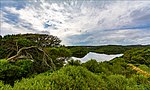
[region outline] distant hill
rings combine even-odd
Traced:
[[[94,52],[102,54],[122,54],[126,51],[134,48],[148,48],[149,47],[150,49],[150,45],[129,45],[125,46],[121,45],[105,45],[103,46],[65,46],[69,49],[70,49],[74,57],[82,58],[83,57],[88,53],[90,52]]]

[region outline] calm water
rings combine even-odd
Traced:
[[[90,52],[82,58],[71,57],[73,58],[71,59],[78,60],[79,60],[83,63],[89,60],[94,59],[99,62],[108,61],[113,59],[114,58],[122,56],[123,54],[107,55],[108,54],[100,54],[92,52]]]

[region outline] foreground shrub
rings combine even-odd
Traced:
[[[108,90],[126,90],[126,88],[127,82],[125,77],[121,75],[111,75],[109,76],[108,77],[107,83],[108,87],[107,85]]]
[[[16,90],[48,90],[46,89],[55,90],[86,90],[95,90],[103,88],[103,85],[104,83],[102,79],[100,79],[100,77],[94,74],[86,69],[82,67],[71,66],[67,66],[51,74],[50,75],[46,73],[47,74],[41,74],[35,77],[36,78],[24,79],[20,82],[16,82],[13,89]]]
[[[0,83],[0,90],[10,90],[11,88],[11,86],[9,85],[4,85],[4,84],[1,80]]]
[[[130,78],[126,78],[125,76],[121,75],[109,75],[109,76],[103,73],[100,73],[97,75],[89,71],[85,68],[80,66],[65,66],[59,70],[52,73],[51,71],[50,71],[43,73],[31,78],[22,79],[20,82],[18,80],[15,84],[14,87],[10,87],[9,85],[4,85],[1,81],[0,84],[0,89],[3,90],[150,90],[150,78],[142,76],[143,75],[134,75]]]
[[[21,79],[23,77],[27,77],[31,75],[32,73],[32,69],[31,71],[32,67],[32,62],[29,60],[21,60],[14,63],[9,63],[7,60],[3,59],[4,60],[0,60],[0,80],[1,80],[6,84],[11,84],[13,86],[15,80]]]
[[[150,62],[150,48],[145,48],[141,49],[136,48],[129,50],[124,53],[123,57],[126,61],[126,62],[134,64],[144,64],[148,66],[149,66]]]

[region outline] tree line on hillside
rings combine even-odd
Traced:
[[[139,48],[140,49],[141,48],[150,47],[150,45],[130,45],[126,46],[118,45],[107,45],[103,46],[67,46],[67,48],[71,50],[73,56],[76,57],[81,58],[85,56],[88,52],[94,52],[102,54],[123,54],[124,52],[133,48]]]

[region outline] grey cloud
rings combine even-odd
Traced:
[[[73,40],[75,45],[92,45],[90,44],[95,45],[100,45],[115,44],[122,44],[126,45],[137,44],[147,44],[145,43],[149,44],[148,43],[150,44],[149,40],[150,38],[150,31],[148,30],[133,30],[135,31],[131,30],[108,30],[105,32],[98,32],[98,30],[95,34],[95,32],[91,32],[89,35],[88,33],[75,36],[68,37],[70,38],[70,41]]]
[[[150,42],[147,40],[150,39],[150,16],[149,18],[150,12],[150,2],[142,2],[137,1],[133,2],[127,1],[97,1],[93,0],[87,1],[81,1],[77,0],[73,1],[59,0],[46,0],[46,2],[41,0],[33,0],[39,2],[28,1],[28,3],[26,7],[21,9],[11,9],[13,8],[6,5],[10,10],[12,16],[11,17],[5,16],[2,19],[4,25],[6,24],[15,30],[11,32],[7,26],[3,26],[2,30],[4,34],[13,33],[21,33],[29,32],[38,33],[43,33],[56,35],[60,37],[68,44],[79,45],[94,45],[117,44],[149,44]],[[14,14],[16,18],[14,21],[12,18],[13,14]],[[23,30],[19,32],[19,29],[23,29]],[[9,14],[8,11],[7,14]]]
[[[131,17],[133,18],[133,22],[137,24],[148,23],[150,23],[150,7],[145,7],[146,8],[141,8],[136,10],[131,13]],[[150,6],[150,4],[148,5]]]

